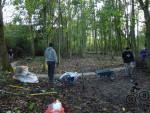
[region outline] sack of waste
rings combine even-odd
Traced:
[[[75,72],[66,72],[60,76],[59,80],[62,82],[72,84],[76,81],[79,76],[80,76],[79,73]]]
[[[38,83],[39,81],[37,76],[35,76],[37,75],[28,71],[28,67],[26,66],[16,66],[15,73],[13,77],[15,79],[21,81],[19,82],[30,83]]]
[[[64,113],[64,109],[60,101],[58,100],[56,100],[56,101],[49,105],[48,106],[47,111],[46,109],[45,113]]]

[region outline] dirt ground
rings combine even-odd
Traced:
[[[145,109],[136,103],[135,102],[136,106],[133,106],[133,103],[128,103],[126,101],[126,97],[130,94],[130,90],[133,86],[133,83],[130,82],[130,77],[124,76],[124,72],[122,71],[116,73],[117,78],[113,81],[112,81],[106,77],[90,76],[82,77],[77,80],[75,85],[71,86],[64,86],[57,82],[53,87],[49,84],[48,84],[46,79],[44,79],[40,80],[40,83],[36,84],[25,84],[19,83],[16,81],[10,80],[2,82],[0,82],[0,88],[1,92],[0,99],[0,113],[6,113],[6,111],[12,111],[7,113],[43,113],[46,109],[48,104],[50,104],[55,98],[59,99],[62,103],[65,110],[65,113],[150,113],[150,75],[142,72],[143,71],[138,69],[136,72],[136,82],[139,84],[138,87],[141,88],[139,92],[143,91],[143,90],[148,92],[149,94],[147,100],[141,101],[149,107]],[[50,91],[56,91],[57,93],[58,94],[50,95],[30,96],[29,94],[33,93],[44,92],[48,92]],[[121,64],[120,62],[116,65],[112,66],[110,63],[113,61],[108,61],[109,63],[108,67],[117,67]],[[21,88],[15,88],[10,85],[19,86],[21,86]],[[9,94],[2,93],[2,90],[5,91],[9,92]],[[136,97],[137,101],[139,99],[138,95],[141,93],[137,93]],[[85,64],[84,62],[80,62],[80,64]],[[91,63],[91,61],[89,65],[93,67]],[[97,65],[95,67],[102,67],[98,65]],[[106,64],[106,61],[104,61],[103,64]],[[17,95],[13,93],[17,93],[19,95]]]
[[[113,59],[110,57],[106,55],[90,55],[88,56],[87,56],[83,58],[77,57],[68,58],[62,59],[61,57],[60,63],[56,68],[56,73],[61,74],[65,72],[65,71],[69,71],[86,72],[92,72],[98,69],[107,68],[118,67],[123,64],[121,57],[114,57]],[[29,71],[36,73],[47,73],[47,70],[43,71],[44,58],[42,57],[38,57],[34,59],[32,59],[28,58],[19,60],[17,63],[17,65],[25,65],[29,67]]]

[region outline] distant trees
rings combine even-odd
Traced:
[[[35,55],[37,43],[43,45],[40,47],[46,47],[49,42],[53,42],[58,54],[59,62],[61,57],[70,57],[74,54],[81,56],[84,56],[84,53],[88,52],[97,53],[108,54],[112,56],[121,54],[123,48],[127,46],[131,46],[137,57],[139,49],[144,43],[140,40],[144,37],[140,37],[138,29],[140,21],[138,17],[139,4],[144,13],[145,17],[145,22],[146,28],[145,39],[146,47],[150,48],[149,39],[150,41],[149,34],[149,29],[150,25],[148,24],[150,20],[149,13],[149,0],[89,0],[27,0],[23,3],[18,0],[14,0],[14,5],[22,12],[26,10],[27,14],[24,16],[27,16],[25,25],[29,26],[30,33],[27,39],[30,39],[31,48],[30,50],[33,56]],[[24,24],[24,20],[19,24]],[[149,53],[149,48],[147,52]],[[42,43],[40,43],[42,39]],[[15,18],[18,19],[18,17]]]

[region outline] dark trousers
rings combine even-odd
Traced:
[[[55,61],[47,61],[48,69],[48,74],[49,82],[53,82],[54,77],[55,65]]]

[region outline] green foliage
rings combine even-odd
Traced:
[[[33,102],[29,102],[28,105],[28,111],[33,111],[34,107],[35,109],[36,104]]]
[[[14,0],[13,3],[13,5],[18,5],[23,3],[23,0]]]
[[[21,56],[26,54],[30,54],[30,50],[29,52],[30,49],[29,46],[30,48],[30,43],[28,39],[26,38],[30,35],[28,34],[29,32],[28,26],[24,25],[19,25],[7,24],[9,25],[5,25],[5,35],[8,49],[9,48],[13,48],[15,52],[18,56]]]
[[[22,20],[20,16],[18,15],[16,15],[13,19],[12,23],[13,22],[15,25],[17,23],[22,24]]]
[[[81,4],[79,3],[82,1],[79,0],[72,0],[72,4],[75,5]]]
[[[138,38],[140,39],[138,39],[140,43],[139,42],[139,47],[140,49],[145,47],[145,36],[141,33],[139,37]]]
[[[43,52],[46,47],[48,41],[52,41],[55,45],[58,52],[60,47],[60,51],[61,55],[68,55],[72,53],[77,53],[81,54],[83,52],[87,50],[97,51],[121,51],[122,47],[127,46],[127,40],[125,36],[126,23],[125,22],[124,14],[126,10],[126,4],[121,0],[64,0],[60,0],[60,5],[58,0],[25,0],[23,4],[23,0],[14,0],[14,4],[20,6],[17,4],[22,4],[24,6],[28,13],[29,18],[26,19],[31,20],[29,24],[40,26],[39,33],[33,28],[29,30],[24,30],[20,27],[20,31],[14,32],[9,33],[6,29],[6,37],[8,45],[15,48],[19,46],[23,51],[30,50],[29,47],[31,47],[30,43],[30,39],[34,38],[35,45],[35,53],[38,55],[43,55]],[[22,23],[18,15],[14,19],[14,23],[18,22]],[[32,17],[36,14],[37,18],[33,24]],[[141,40],[142,46],[144,42],[142,35],[139,40]],[[103,3],[102,7],[98,7],[98,4],[100,4]],[[25,43],[25,45],[19,45],[20,43]],[[32,37],[35,32],[36,36]],[[15,27],[11,29],[19,29]],[[22,29],[25,33],[21,32]],[[129,27],[128,26],[130,32],[130,25]],[[30,53],[29,51],[25,53]]]
[[[36,7],[36,2],[37,4],[36,0],[25,0],[25,6],[28,12],[28,13],[30,17],[34,12]]]
[[[35,55],[38,56],[43,56],[44,55],[44,51],[47,46],[46,41],[47,40],[40,40],[36,39],[35,42],[35,48],[36,46],[35,51]]]

